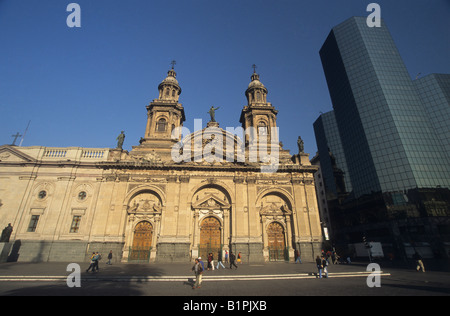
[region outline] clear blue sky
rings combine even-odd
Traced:
[[[332,107],[318,52],[332,27],[353,16],[367,16],[366,7],[372,1],[352,0],[339,1],[265,0],[182,0],[162,1],[140,0],[0,0],[0,144],[11,144],[15,133],[23,133],[30,119],[31,123],[22,145],[57,147],[116,147],[116,136],[124,129],[126,136],[124,149],[130,150],[144,134],[146,122],[146,105],[159,96],[157,86],[166,76],[171,60],[176,59],[177,78],[182,88],[180,99],[186,113],[185,126],[193,131],[194,119],[201,118],[205,127],[209,117],[207,111],[211,105],[220,106],[215,116],[222,128],[239,126],[239,117],[246,100],[244,93],[250,81],[251,65],[256,64],[262,81],[269,90],[268,99],[279,111],[280,139],[293,155],[297,150],[296,141],[299,134],[304,139],[306,152],[312,157],[317,149],[312,125],[321,112],[328,112]],[[390,0],[376,2],[381,5],[381,15],[387,24],[411,75],[435,73],[450,73],[450,0]],[[73,1],[81,6],[81,28],[68,28],[66,7]]]

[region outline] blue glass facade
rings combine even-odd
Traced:
[[[320,51],[320,55],[332,102],[338,129],[343,148],[355,197],[368,193],[380,191],[396,191],[419,187],[450,187],[450,166],[447,155],[437,135],[414,84],[410,77],[393,40],[384,22],[378,27],[368,28],[365,17],[353,17],[333,28]]]
[[[322,172],[327,191],[332,193],[337,196],[338,190],[336,187],[335,180],[333,174],[333,164],[331,160],[330,153],[334,156],[336,166],[344,172],[344,181],[347,192],[352,192],[352,187],[348,172],[347,163],[340,138],[336,120],[335,118],[334,111],[330,111],[321,115],[313,124]]]
[[[415,79],[414,83],[424,106],[427,110],[433,126],[440,141],[447,154],[448,164],[450,164],[450,74],[432,74],[416,80]]]

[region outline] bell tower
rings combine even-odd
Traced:
[[[167,160],[171,158],[171,150],[173,145],[180,140],[181,134],[171,133],[178,127],[182,127],[185,120],[185,115],[183,105],[178,102],[181,89],[176,78],[177,75],[174,69],[175,61],[172,61],[172,68],[168,71],[167,76],[158,86],[159,94],[158,99],[154,99],[147,107],[147,123],[144,137],[141,138],[139,146],[133,147],[132,154],[138,156],[145,156],[148,152],[158,156],[163,160]]]
[[[247,100],[247,104],[241,112],[240,121],[244,130],[250,129],[257,134],[256,135],[246,134],[246,147],[251,140],[259,140],[261,135],[267,137],[267,142],[276,141],[278,140],[278,136],[274,129],[276,126],[276,117],[278,112],[267,99],[268,90],[267,89],[260,80],[260,76],[256,72],[256,66],[253,64],[253,73],[251,76],[251,81],[246,90],[245,93]]]

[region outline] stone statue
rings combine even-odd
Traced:
[[[121,133],[117,138],[116,140],[118,141],[117,145],[117,149],[122,149],[123,144],[124,142],[125,136],[124,131],[121,131]]]
[[[10,237],[12,233],[13,229],[11,225],[11,223],[9,223],[7,227],[6,226],[2,232],[0,239],[0,242],[9,242]]]
[[[299,149],[299,153],[304,153],[304,143],[301,137],[299,136],[297,141],[298,149]]]
[[[216,122],[215,119],[215,111],[219,109],[221,107],[214,108],[212,105],[210,109],[207,113],[209,113],[211,118],[210,122],[211,121],[212,122]]]

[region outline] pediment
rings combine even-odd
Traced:
[[[201,199],[200,199],[193,204],[193,208],[198,209],[220,209],[229,208],[230,204],[226,201],[224,201],[218,197],[214,194],[210,193],[212,194],[207,194]]]
[[[292,212],[288,207],[287,205],[281,205],[281,206],[277,203],[272,202],[272,203],[269,204],[264,206],[260,211],[260,214],[263,215],[290,215],[293,213]]]
[[[0,162],[14,162],[18,163],[25,162],[33,162],[36,160],[35,159],[15,148],[15,146],[5,145],[1,146],[0,147]]]

